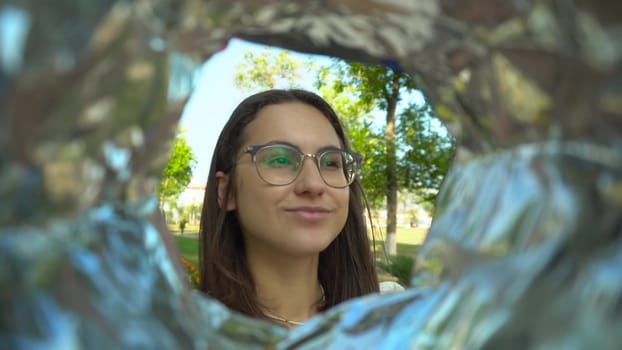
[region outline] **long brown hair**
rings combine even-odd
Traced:
[[[259,110],[269,105],[291,102],[301,102],[318,109],[331,123],[342,143],[345,150],[350,150],[343,128],[336,114],[329,104],[316,94],[302,90],[279,90],[275,89],[258,93],[247,98],[239,104],[224,127],[215,146],[204,198],[199,235],[199,250],[200,290],[220,301],[231,309],[253,317],[265,318],[256,296],[254,282],[246,260],[244,241],[239,223],[234,212],[224,210],[229,195],[235,195],[234,180],[229,183],[222,208],[217,203],[217,185],[215,175],[218,170],[235,177],[235,156],[242,145],[242,134],[245,128],[255,117]],[[374,260],[370,246],[363,210],[369,210],[359,179],[350,184],[349,207],[346,223],[338,236],[325,250],[320,253],[318,279],[324,288],[326,309],[346,300],[375,292],[379,289]]]

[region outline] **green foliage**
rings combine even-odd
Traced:
[[[397,277],[400,284],[404,286],[409,286],[414,264],[414,260],[412,257],[403,255],[397,255],[388,257],[388,262],[378,262],[378,266],[388,272],[392,275]]]
[[[388,67],[346,62],[337,59],[332,66],[323,68],[319,75],[316,85],[324,96],[335,106],[338,113],[342,116],[354,148],[364,154],[366,161],[362,170],[361,179],[371,203],[377,207],[386,196],[389,188],[387,168],[395,163],[397,185],[399,189],[413,192],[427,202],[433,202],[437,192],[452,160],[455,148],[453,139],[442,130],[443,126],[434,115],[429,104],[419,106],[403,100],[415,91],[414,81],[407,74],[396,72]],[[385,112],[386,123],[390,121],[391,108],[395,108],[395,138],[388,137],[386,125],[384,130],[373,130],[369,121],[373,110]],[[348,96],[345,103],[331,98],[338,97]]]
[[[373,127],[373,113],[374,105],[368,100],[361,99],[355,85],[347,84],[346,80],[342,79],[348,66],[343,61],[335,60],[333,66],[320,68],[316,85],[318,91],[331,105],[339,116],[345,128],[351,147],[364,156],[364,160],[360,175],[361,182],[366,191],[368,199],[372,207],[380,207],[385,196],[384,187],[377,185],[386,183],[386,177],[383,172],[384,158],[386,147],[383,136],[383,131]]]
[[[371,205],[377,207],[386,199],[387,217],[387,252],[391,255],[397,254],[395,239],[388,239],[395,236],[397,217],[397,198],[399,189],[413,192],[426,201],[433,201],[453,155],[453,143],[449,140],[444,140],[437,131],[429,126],[433,117],[428,105],[416,106],[403,100],[413,94],[416,86],[410,76],[385,66],[347,62],[335,60],[332,66],[324,68],[320,73],[316,85],[331,104],[339,106],[339,110],[353,143],[365,156],[367,160],[362,169],[361,180]],[[384,129],[371,131],[369,123],[356,121],[357,116],[347,115],[348,112],[358,110],[370,113],[375,110],[384,113],[385,119]],[[349,98],[345,107],[329,98],[345,93]]]
[[[386,112],[389,108],[390,100],[394,95],[394,89],[398,88],[400,95],[397,96],[397,103],[400,99],[400,96],[404,96],[405,92],[415,89],[414,83],[410,77],[405,73],[397,72],[388,67],[381,65],[375,65],[351,62],[336,59],[331,67],[323,67],[322,71],[318,76],[317,87],[332,85],[330,89],[334,89],[338,93],[342,93],[346,91],[352,92],[358,99],[352,102],[370,111],[377,109]]]
[[[437,192],[448,169],[455,153],[455,142],[451,136],[435,130],[433,113],[429,105],[418,106],[411,104],[400,113],[400,121],[397,134],[400,147],[398,152],[401,154],[398,169],[399,187],[415,193],[426,202],[433,202]]]
[[[191,181],[194,168],[196,165],[196,158],[193,151],[186,141],[182,131],[177,132],[166,168],[164,170],[162,180],[158,192],[161,204],[166,202],[175,203],[177,199]]]
[[[246,52],[244,55],[244,61],[236,67],[234,79],[235,86],[243,90],[250,91],[264,90],[284,86],[288,88],[298,87],[297,83],[301,77],[301,70],[304,64],[291,56],[288,51],[282,50],[265,50],[257,52]]]

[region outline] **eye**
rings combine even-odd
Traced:
[[[292,163],[292,161],[289,157],[285,156],[275,156],[275,157],[268,159],[267,159],[266,163],[272,166],[288,165]]]
[[[298,162],[297,158],[297,154],[292,150],[288,148],[284,147],[270,147],[262,149],[258,152],[257,157],[259,162],[263,167],[270,168],[289,168],[296,167]]]
[[[322,168],[331,169],[341,169],[343,165],[343,158],[341,154],[341,152],[325,152],[321,157],[321,159],[320,164]]]

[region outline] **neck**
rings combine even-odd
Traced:
[[[290,328],[310,318],[318,313],[323,297],[323,292],[318,280],[318,267],[319,255],[301,258],[280,258],[273,256],[264,256],[257,254],[247,254],[248,264],[254,281],[258,299],[267,317],[280,324]]]

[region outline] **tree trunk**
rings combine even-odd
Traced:
[[[387,148],[388,159],[386,172],[387,176],[386,195],[386,205],[387,209],[385,251],[390,255],[397,255],[396,231],[397,225],[397,199],[398,185],[397,181],[396,142],[395,128],[396,120],[396,113],[397,103],[399,99],[399,75],[394,73],[392,88],[387,98],[387,110],[385,132],[385,140]]]

